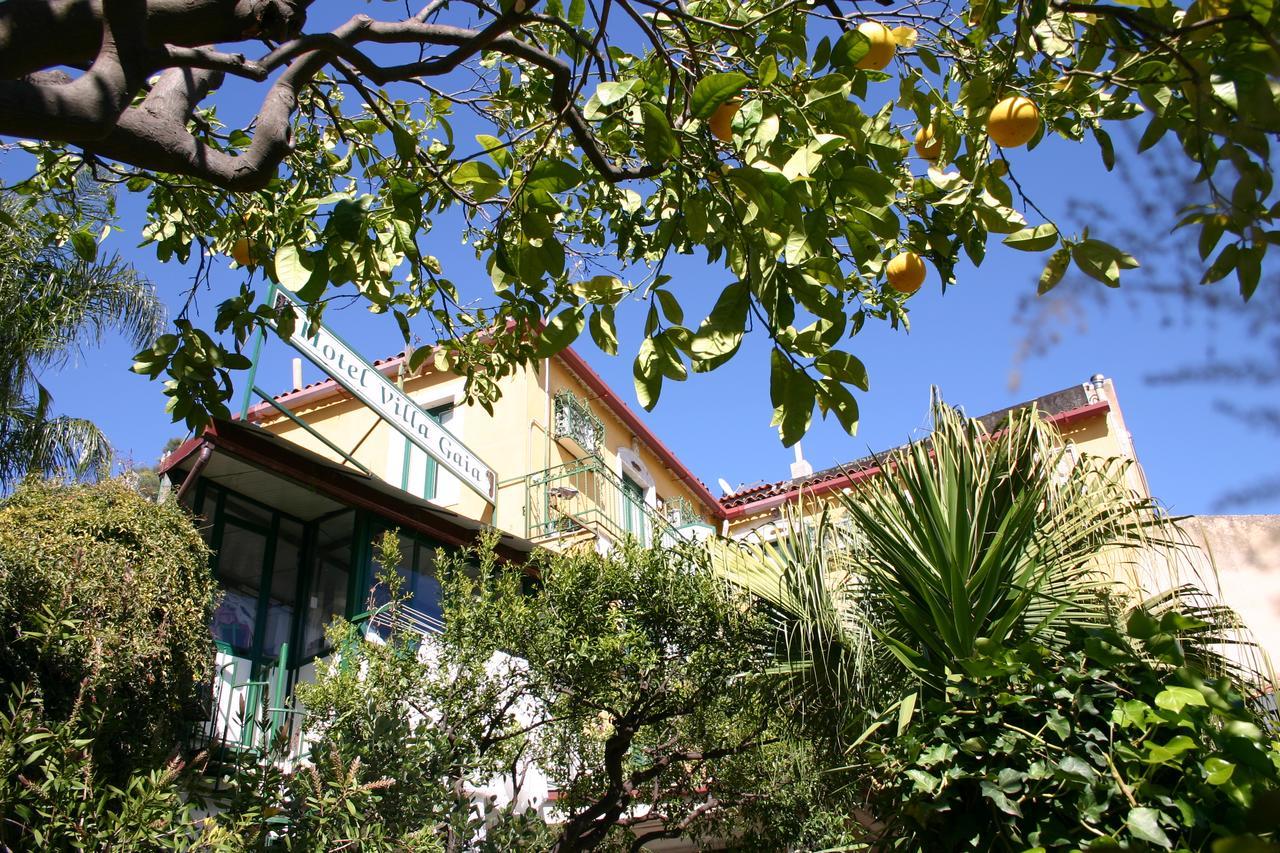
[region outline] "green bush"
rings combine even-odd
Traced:
[[[1252,709],[1229,680],[1207,678],[1188,665],[1176,637],[1191,621],[1171,611],[1158,622],[1140,611],[1130,622],[1128,636],[1112,629],[1081,632],[1056,653],[1028,643],[1014,649],[989,647],[948,677],[945,695],[925,701],[918,716],[901,726],[900,735],[863,748],[873,812],[886,824],[879,828],[880,849],[1067,850],[1171,849],[1191,851],[1272,851],[1280,816],[1280,745],[1266,729],[1268,721]]]
[[[93,733],[97,770],[109,782],[121,782],[136,770],[158,768],[172,752],[209,681],[214,655],[209,627],[215,593],[206,547],[187,514],[174,504],[155,505],[117,481],[89,485],[62,485],[28,481],[0,505],[0,679],[10,685],[27,685],[50,725],[70,719],[86,701],[95,709]]]

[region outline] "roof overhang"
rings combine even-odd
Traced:
[[[212,451],[198,475],[307,521],[343,507],[358,508],[375,514],[396,525],[448,545],[461,546],[472,544],[487,525],[428,502],[374,478],[305,449],[252,424],[217,419],[198,437],[190,439],[165,458],[159,470],[176,482],[189,475],[206,449]],[[497,547],[500,557],[510,561],[524,563],[536,546],[527,540],[503,533]]]

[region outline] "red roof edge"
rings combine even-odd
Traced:
[[[806,489],[803,484],[786,492],[752,503],[746,503],[725,510],[723,517],[733,521],[779,507],[802,497],[816,497],[848,487],[881,472],[880,466],[872,466],[847,475],[835,478]],[[1046,420],[1060,428],[1069,426],[1079,421],[1110,410],[1110,404],[1105,400],[1049,416]]]
[[[618,396],[598,373],[573,348],[567,348],[556,354],[622,422],[648,445],[659,458],[698,498],[719,520],[725,518],[724,510],[711,492],[639,418]],[[340,386],[331,378],[275,396],[274,400],[287,405],[303,405],[320,400],[340,390]],[[374,362],[374,367],[385,375],[393,373],[406,359],[402,354],[383,360]],[[263,415],[276,410],[268,403],[262,402],[250,407],[246,420],[253,422]]]
[[[713,513],[718,520],[730,517],[710,491],[640,419],[625,402],[621,400],[600,375],[573,348],[567,348],[557,354],[565,363],[618,417],[628,428],[645,442],[659,458]]]

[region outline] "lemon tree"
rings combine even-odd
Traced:
[[[1280,127],[1280,53],[1273,0],[1121,0],[978,0],[958,5],[917,2],[895,7],[801,0],[525,0],[430,2],[417,10],[375,2],[345,21],[308,0],[71,1],[59,27],[45,25],[53,0],[0,3],[0,133],[19,138],[34,165],[30,178],[10,187],[31,197],[73,198],[82,172],[146,197],[149,220],[141,237],[161,258],[198,264],[197,283],[211,258],[234,258],[248,280],[239,293],[224,293],[212,329],[186,320],[137,358],[136,371],[166,379],[173,417],[196,426],[225,413],[240,357],[233,342],[274,317],[249,286],[267,277],[296,292],[318,315],[334,296],[357,295],[409,339],[449,339],[449,348],[414,352],[414,367],[431,357],[466,375],[471,399],[490,404],[507,372],[585,337],[616,353],[618,305],[625,299],[648,303],[633,371],[638,400],[656,405],[664,383],[715,369],[735,355],[749,329],[770,339],[773,416],[785,444],[798,440],[817,411],[853,431],[867,374],[855,352],[865,323],[907,324],[910,302],[931,292],[889,286],[889,259],[908,256],[945,288],[962,258],[980,266],[993,243],[1046,256],[1040,291],[1053,288],[1071,265],[1110,287],[1138,260],[1092,233],[1060,233],[1048,199],[1025,200],[1001,144],[1025,144],[1031,158],[1047,136],[1090,145],[1113,167],[1112,125],[1136,121],[1144,152],[1166,137],[1197,167],[1203,193],[1181,218],[1207,262],[1206,282],[1232,278],[1247,300],[1278,237],[1271,144]],[[462,234],[492,279],[492,297],[463,302],[452,270],[431,253],[443,223]],[[704,256],[720,274],[720,293],[708,314],[685,312],[694,283],[671,279],[663,263],[678,252]]]

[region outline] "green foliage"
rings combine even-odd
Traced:
[[[215,592],[206,547],[185,511],[173,504],[154,505],[119,481],[69,486],[29,481],[0,505],[0,679],[7,684],[26,684],[50,725],[75,717],[84,700],[94,705],[95,759],[104,778],[121,780],[138,768],[156,767],[177,746],[208,682],[214,651],[209,631]]]
[[[1273,850],[1280,826],[1280,745],[1252,703],[1265,697],[1245,696],[1227,679],[1210,679],[1188,666],[1175,645],[1138,639],[1111,628],[1073,633],[1069,642],[1053,651],[1029,642],[1010,648],[990,646],[948,677],[945,695],[929,699],[899,736],[871,739],[859,750],[857,771],[869,791],[871,808],[886,822],[879,830],[878,849],[1088,850],[1163,849],[1190,851]],[[1166,632],[1177,634],[1177,613],[1164,617]]]
[[[49,719],[38,694],[23,685],[14,685],[0,714],[0,816],[0,846],[7,850],[152,850],[187,849],[197,810],[179,783],[185,767],[176,759],[160,767],[122,774],[110,765],[107,744],[101,739],[103,710],[95,704],[93,693],[86,687],[69,718]]]
[[[1049,252],[1039,290],[1054,288],[1070,265],[1109,287],[1139,261],[1087,230],[1065,234],[1023,190],[1009,158],[988,139],[986,120],[1000,99],[1021,94],[1036,102],[1041,118],[1029,157],[1050,137],[1091,146],[1110,170],[1118,157],[1109,135],[1118,123],[1140,122],[1145,156],[1183,158],[1197,169],[1201,197],[1183,212],[1182,227],[1197,231],[1206,282],[1233,276],[1245,300],[1257,289],[1264,260],[1277,241],[1272,138],[1279,128],[1274,0],[970,3],[897,10],[709,0],[676,12],[637,0],[609,0],[587,18],[584,4],[551,0],[532,9],[487,9],[474,19],[443,5],[428,8],[425,20],[354,26],[338,35],[307,32],[281,49],[302,75],[288,141],[257,138],[268,122],[228,128],[212,103],[172,131],[182,149],[251,166],[250,150],[276,147],[285,159],[248,192],[209,182],[195,161],[181,177],[145,167],[158,161],[184,166],[181,154],[108,168],[111,179],[146,197],[149,220],[142,235],[161,261],[230,254],[243,239],[248,269],[297,292],[317,316],[334,295],[358,294],[374,311],[393,315],[407,344],[420,332],[451,339],[449,363],[467,376],[470,395],[488,406],[512,369],[573,342],[586,328],[605,352],[616,349],[615,308],[628,296],[648,304],[634,369],[638,399],[651,408],[665,383],[715,369],[734,355],[749,327],[769,337],[779,384],[774,421],[789,444],[809,425],[815,408],[852,431],[857,424],[856,382],[823,372],[815,361],[873,322],[907,325],[909,298],[885,285],[885,262],[907,248],[927,259],[944,289],[963,260],[980,267],[994,238],[1022,251]],[[137,371],[167,379],[173,417],[196,427],[223,413],[240,355],[203,329],[187,326],[137,356]],[[433,26],[452,23],[484,29],[455,31],[470,46],[453,55],[475,87],[423,95],[422,73],[457,67],[382,64],[375,52],[388,27],[430,52],[443,37]],[[433,229],[457,222],[492,280],[493,298],[461,306],[456,277],[429,252]],[[46,126],[47,143],[27,143],[38,173],[18,188],[34,197],[63,192],[89,162]],[[722,295],[708,316],[684,319],[684,296],[703,293],[706,282],[672,282],[663,261],[682,252],[706,257]],[[213,328],[232,339],[279,318],[247,288],[222,302]],[[895,58],[883,72],[856,67],[869,46],[857,25],[874,21],[901,28]],[[903,137],[931,125],[943,147],[936,163],[917,159]],[[744,101],[724,141],[708,129],[714,110],[736,96]],[[376,54],[352,67],[314,45],[338,42]],[[602,259],[630,278],[605,292],[589,286]],[[88,253],[92,241],[71,227],[71,246]]]
[[[38,378],[41,369],[60,366],[100,341],[107,331],[119,331],[135,346],[149,346],[164,327],[165,310],[151,286],[117,256],[98,258],[98,231],[105,237],[113,214],[110,196],[89,190],[76,200],[80,207],[69,211],[53,203],[33,208],[24,207],[10,192],[0,196],[0,487],[10,486],[26,474],[105,474],[111,463],[111,448],[99,430],[87,419],[51,415],[51,397]]]
[[[401,562],[396,537],[388,532],[379,543],[378,558],[385,571],[380,577],[391,600],[382,610],[380,624],[391,626],[385,640],[372,640],[350,625],[339,622],[330,628],[330,637],[339,651],[335,659],[318,664],[318,681],[299,690],[319,741],[312,751],[335,768],[359,766],[366,778],[388,781],[362,814],[390,839],[406,843],[420,833],[452,850],[478,842],[482,849],[503,849],[502,839],[524,839],[530,843],[545,831],[541,817],[513,803],[503,808],[476,812],[472,795],[492,780],[513,772],[526,745],[522,728],[510,713],[528,694],[517,663],[507,660],[492,662],[492,642],[460,633],[450,625],[439,643],[406,628],[400,619],[400,579],[393,568]],[[470,585],[464,566],[455,555],[443,559],[444,596],[450,607],[468,608],[465,598]],[[487,571],[494,571],[492,551],[477,553]],[[518,596],[518,577],[508,575],[501,583],[512,584]],[[485,842],[476,841],[486,821]],[[519,791],[520,777],[508,780]]]
[[[987,643],[1014,644],[1031,637],[1053,646],[1070,626],[1105,625],[1127,605],[1112,576],[1149,548],[1176,542],[1176,532],[1150,501],[1135,496],[1124,486],[1124,463],[1086,458],[1072,462],[1040,415],[1032,410],[1011,414],[995,434],[935,398],[932,436],[880,459],[878,471],[809,524],[793,515],[790,537],[778,544],[745,548],[723,543],[713,545],[714,565],[726,577],[758,597],[778,622],[781,640],[777,653],[792,692],[818,730],[846,744],[864,730],[866,715],[892,705],[920,687],[941,691],[946,675]]]

